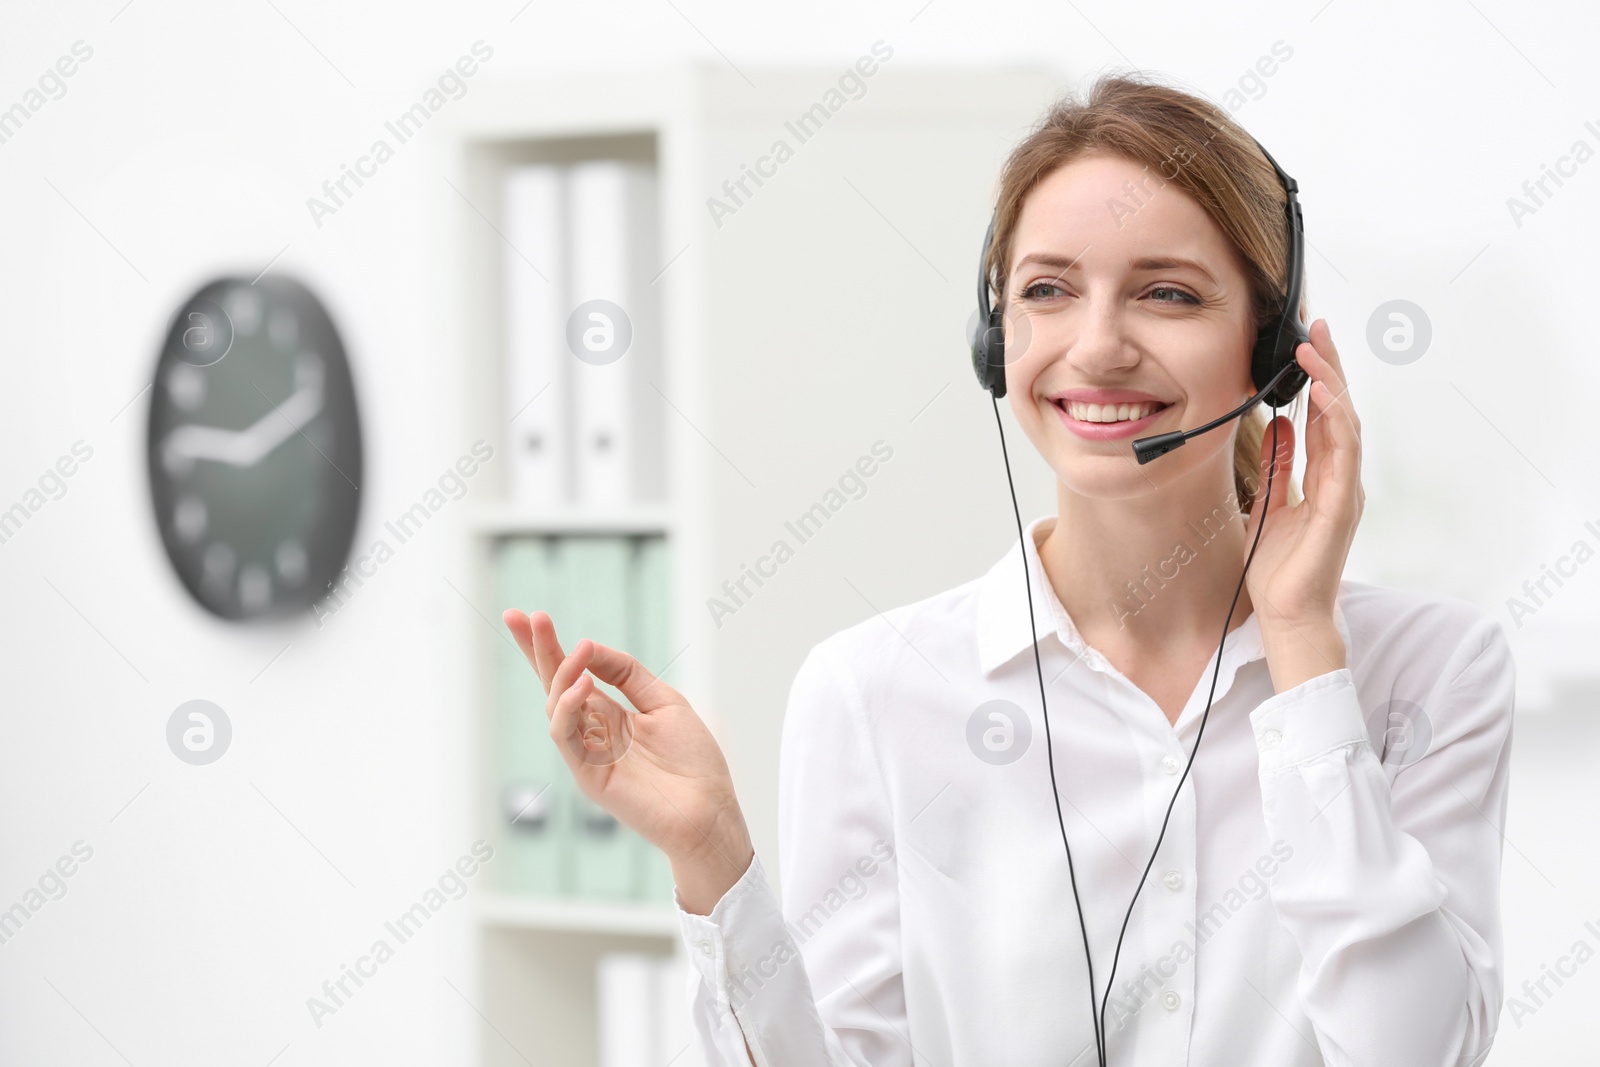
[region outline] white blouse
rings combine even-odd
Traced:
[[[1487,612],[1465,601],[1344,580],[1336,619],[1350,664],[1274,695],[1256,615],[1227,636],[1206,733],[1128,927],[1105,1020],[1110,1065],[1431,1067],[1482,1063],[1495,1035],[1504,990],[1500,881],[1515,673],[1504,631]],[[795,677],[782,730],[779,785],[780,911],[759,854],[707,917],[677,910],[692,960],[692,1010],[703,1055],[713,1065],[779,1065],[1090,1067],[1096,1062],[1084,950],[1051,788],[1019,551],[1018,543],[981,578],[854,625],[814,645]],[[1214,653],[1174,727],[1157,704],[1082,639],[1047,581],[1036,548],[1056,517],[1029,522],[1027,548],[1061,804],[1091,946],[1097,1000],[1103,996],[1119,929],[1196,736],[1217,661]]]

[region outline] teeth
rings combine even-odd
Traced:
[[[1153,402],[1145,402],[1134,404],[1099,404],[1068,401],[1065,405],[1072,418],[1081,421],[1105,423],[1142,419],[1163,405]]]

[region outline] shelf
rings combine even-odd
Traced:
[[[503,503],[482,503],[472,510],[468,523],[477,534],[488,537],[523,534],[672,534],[673,521],[670,509],[660,505],[642,505],[605,509],[562,508],[543,510]]]
[[[656,905],[556,899],[522,898],[504,894],[484,897],[479,903],[478,918],[486,925],[541,931],[555,931],[632,936],[652,936],[673,941],[680,937],[680,923],[675,908]]]

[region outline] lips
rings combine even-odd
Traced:
[[[1078,436],[1091,440],[1113,440],[1133,437],[1148,432],[1172,405],[1161,402],[1127,402],[1116,405],[1117,414],[1135,415],[1140,408],[1151,409],[1141,417],[1121,419],[1111,422],[1091,421],[1074,417],[1070,409],[1077,409],[1097,418],[1104,418],[1110,403],[1091,404],[1074,400],[1070,402],[1057,398],[1052,405],[1065,426]]]

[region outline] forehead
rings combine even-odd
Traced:
[[[1086,268],[1112,261],[1124,266],[1133,257],[1163,252],[1203,260],[1220,272],[1235,267],[1230,241],[1197,201],[1175,184],[1163,180],[1158,170],[1119,156],[1097,153],[1078,158],[1048,174],[1026,197],[1010,245],[1011,266],[1033,251],[1082,257],[1078,264]]]

